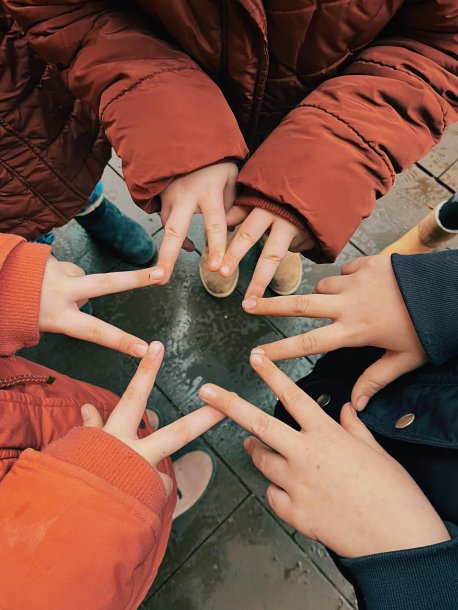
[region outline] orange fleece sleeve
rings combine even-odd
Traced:
[[[0,355],[10,355],[19,349],[36,344],[39,340],[39,328],[38,324],[42,282],[45,268],[51,250],[49,246],[27,243],[22,237],[6,234],[0,234]]]
[[[63,438],[50,445],[41,454],[28,448],[0,484],[0,585],[2,610],[66,608],[101,610],[133,610],[137,608],[151,585],[164,554],[170,530],[172,502],[167,500],[163,483],[157,472],[139,455],[122,442],[101,430],[90,428],[75,428]]]

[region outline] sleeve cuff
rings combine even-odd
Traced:
[[[235,200],[234,205],[250,207],[259,207],[279,216],[289,221],[303,231],[313,236],[313,237],[318,244],[316,236],[312,233],[306,219],[296,211],[293,207],[286,204],[279,204],[265,197],[260,193],[252,189],[244,188]],[[318,263],[326,263],[331,262],[318,245],[316,248],[302,252],[302,254],[311,260]]]
[[[339,558],[338,562],[363,599],[367,610],[455,610],[458,606],[458,526],[446,522],[447,529],[453,538],[449,541],[430,546],[351,559]]]
[[[99,429],[78,427],[73,429],[64,437],[52,443],[41,452],[62,461],[82,468],[101,478],[130,496],[135,498],[156,514],[161,514],[166,502],[166,494],[164,485],[158,472],[141,456],[117,438]]]
[[[21,348],[35,345],[39,340],[39,314],[42,284],[46,264],[51,250],[49,246],[31,243],[21,242],[10,252],[1,269],[1,278],[2,288],[0,298],[0,353],[9,355]]]

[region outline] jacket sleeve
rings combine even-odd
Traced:
[[[298,107],[292,111],[249,160],[240,174],[239,183],[248,189],[242,194],[237,203],[250,206],[271,207],[294,223],[311,229],[321,245],[321,261],[333,260],[348,241],[362,219],[372,212],[376,200],[390,189],[397,173],[405,169],[420,158],[439,141],[446,127],[458,119],[457,77],[458,15],[456,0],[406,0],[403,6],[377,41],[364,49],[340,75],[324,82],[308,95]]]
[[[47,260],[51,251],[50,247],[43,245],[27,243],[22,237],[0,233],[0,356],[10,355],[22,348],[34,345],[39,342],[39,312],[43,277]]]
[[[234,116],[219,88],[187,55],[156,35],[154,19],[143,13],[127,0],[114,1],[110,0],[67,0],[57,3],[52,0],[7,0],[6,5],[20,25],[26,30],[29,41],[35,51],[50,63],[58,65],[68,87],[75,96],[89,104],[98,115],[109,141],[122,160],[124,176],[134,201],[149,213],[158,209],[153,199],[176,177],[227,158],[242,159],[247,155],[247,148]]]
[[[360,610],[455,610],[458,606],[458,528],[455,524],[446,524],[452,539],[440,544],[409,550],[385,553],[360,558],[348,559],[338,558],[337,563],[345,575],[354,586],[357,594]]]
[[[432,364],[439,365],[458,355],[458,324],[456,307],[458,302],[458,249],[435,253],[404,256],[394,254],[391,259],[397,281],[406,305],[422,345]]]
[[[153,580],[164,553],[171,525],[171,516],[162,481],[157,472],[139,455],[114,437],[94,428],[75,428],[65,437],[50,445],[40,453],[28,448],[0,484],[0,609],[5,610],[24,608],[43,610],[67,607],[96,610],[134,610],[139,606]]]

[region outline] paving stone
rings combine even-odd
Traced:
[[[449,127],[438,145],[430,151],[431,152],[417,163],[437,177],[441,176],[458,158],[458,122]]]
[[[253,498],[248,498],[217,531],[153,597],[142,606],[146,610],[169,610],[173,608],[179,610],[223,610],[230,609],[269,610],[283,608],[290,610],[347,610],[351,607],[316,568],[306,555]]]
[[[458,161],[457,161],[447,169],[440,177],[441,181],[453,190],[457,192],[458,190]]]
[[[297,532],[293,538],[334,585],[356,609],[357,607],[357,602],[353,586],[344,578],[335,565],[324,546],[317,542],[309,539]]]
[[[409,170],[398,176],[394,186],[386,196],[379,200],[373,214],[363,222],[352,238],[351,242],[365,254],[376,254],[389,244],[400,237],[427,214],[429,210],[449,196],[449,192],[441,186],[431,177],[414,165]]]

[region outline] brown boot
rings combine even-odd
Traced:
[[[201,256],[199,266],[199,272],[203,286],[210,295],[216,298],[225,298],[231,295],[235,291],[239,277],[239,268],[231,277],[223,277],[217,272],[210,271],[208,267],[208,247],[207,244]],[[228,233],[228,245],[232,240],[235,233]]]
[[[396,241],[385,248],[382,253],[389,255],[394,253],[403,254],[429,253],[434,251],[447,241],[454,237],[455,233],[446,230],[439,225],[437,216],[438,209],[433,210],[416,225]]]

